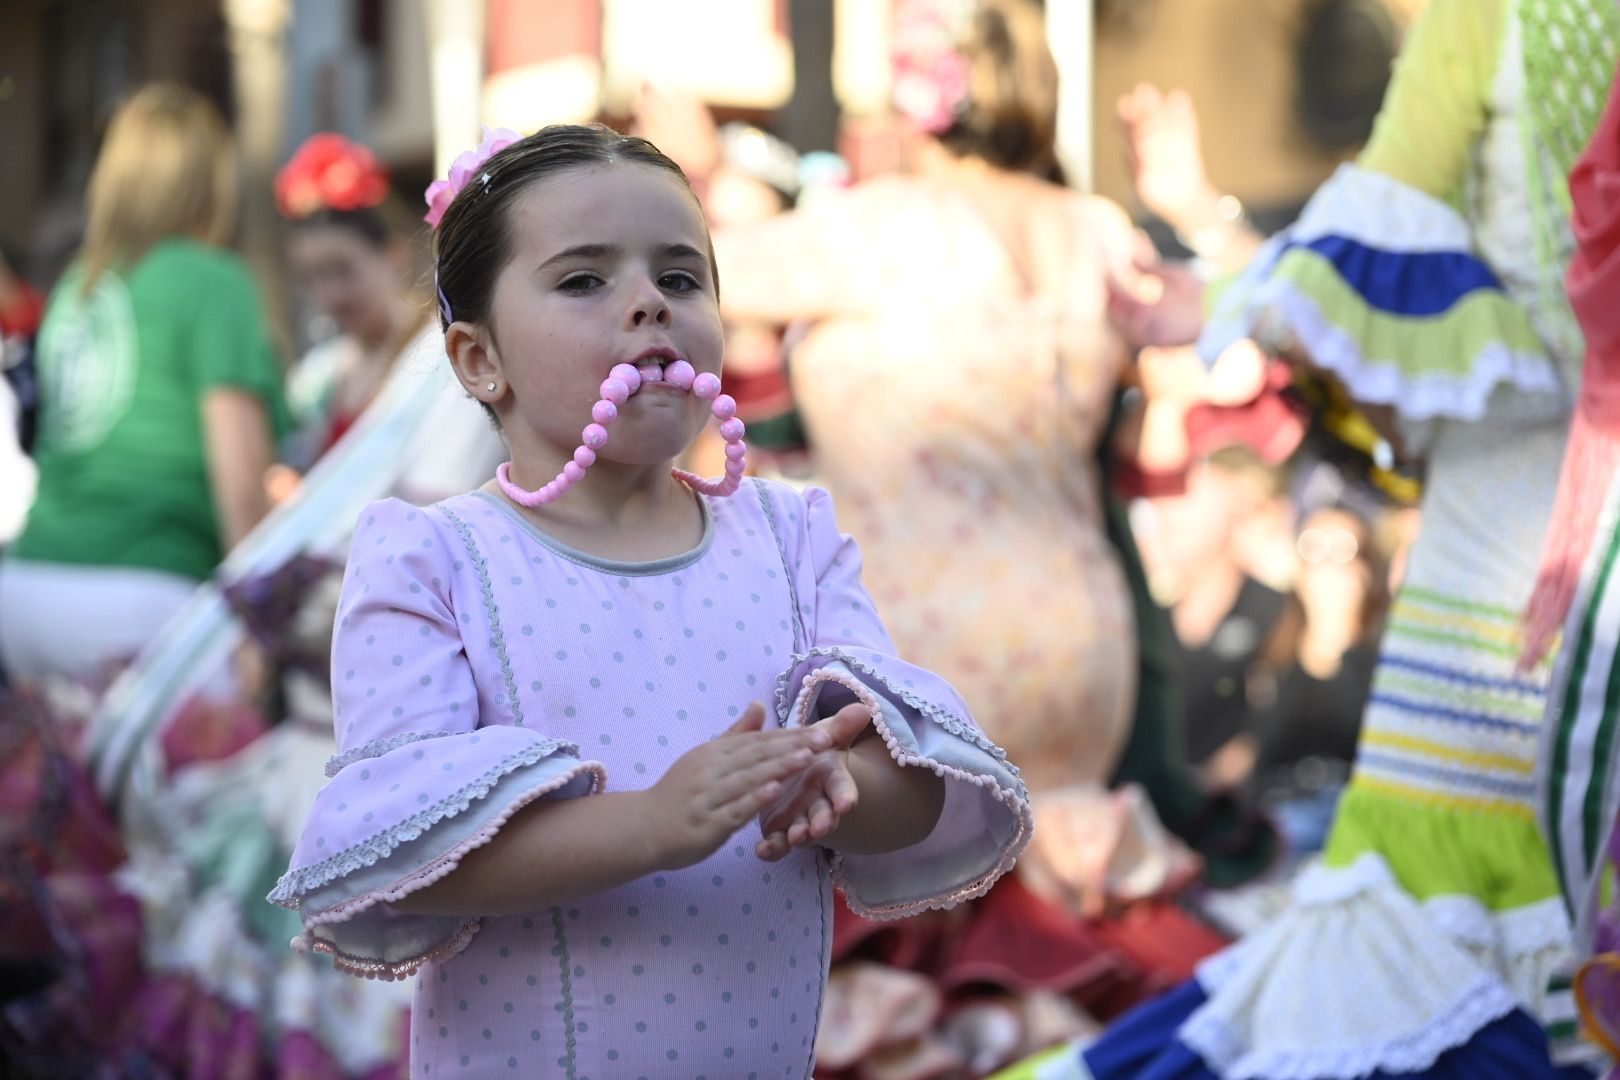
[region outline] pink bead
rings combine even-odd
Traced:
[[[713,400],[711,411],[716,418],[723,420],[729,419],[736,414],[736,402],[730,395],[722,394]]]
[[[586,469],[575,461],[569,461],[563,468],[562,475],[570,484],[577,483],[585,477],[586,473]]]
[[[615,377],[611,377],[603,381],[599,389],[599,397],[616,405],[623,404],[630,395],[630,388],[626,383]]]
[[[727,458],[731,460],[740,460],[744,458],[746,454],[746,447],[744,443],[740,442],[725,443],[724,451]]]
[[[594,465],[597,459],[596,451],[587,446],[579,446],[573,454],[573,461],[582,467],[587,469]]]
[[[594,450],[598,450],[605,446],[608,440],[608,432],[605,427],[597,423],[592,423],[584,428],[582,432],[582,441],[585,446]]]
[[[721,387],[720,379],[712,373],[705,372],[695,376],[691,389],[694,395],[702,400],[712,401],[719,395]]]
[[[593,419],[599,424],[606,426],[611,424],[618,418],[618,409],[613,402],[604,398],[600,400],[593,406],[592,413]]]
[[[664,377],[666,381],[681,389],[691,389],[697,373],[690,363],[684,360],[677,360],[669,365],[664,372]]]
[[[742,475],[746,468],[746,460],[743,458],[728,458],[725,464],[725,470],[728,475]]]
[[[610,372],[609,378],[618,380],[626,386],[629,393],[633,393],[639,388],[641,381],[641,374],[634,366],[624,363],[613,366]]]
[[[744,436],[746,429],[742,421],[732,417],[724,421],[719,428],[719,433],[728,442],[735,442],[741,440]]]
[[[663,381],[664,375],[661,366],[654,364],[648,364],[638,368],[638,372],[643,383],[654,383]]]

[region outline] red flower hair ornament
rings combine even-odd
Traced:
[[[317,133],[305,141],[276,176],[274,187],[278,208],[285,217],[296,221],[323,210],[351,211],[374,208],[383,202],[388,192],[388,175],[371,150],[334,133]]]

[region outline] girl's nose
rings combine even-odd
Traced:
[[[672,313],[666,298],[653,281],[646,281],[639,286],[632,301],[629,312],[629,320],[631,328],[639,328],[650,324],[666,326],[671,322]]]

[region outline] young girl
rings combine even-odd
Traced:
[[[722,354],[717,282],[701,209],[677,167],[648,143],[599,128],[551,127],[520,141],[497,132],[431,191],[446,347],[459,381],[498,418],[513,454],[494,484],[423,510],[385,500],[362,513],[339,609],[332,671],[340,752],[274,902],[301,910],[307,932],[296,941],[363,975],[399,979],[419,970],[410,1051],[414,1076],[808,1077],[829,947],[833,883],[864,913],[894,917],[982,894],[1013,862],[1031,830],[1023,783],[940,678],[898,660],[859,580],[860,553],[837,529],[828,497],[742,479],[742,446],[730,399],[714,396]],[[715,413],[730,446],[725,479],[704,482],[669,467]]]

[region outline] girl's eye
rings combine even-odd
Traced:
[[[691,273],[684,271],[672,271],[664,274],[659,280],[660,287],[664,288],[677,293],[687,293],[700,290],[702,286],[701,282]]]
[[[583,293],[589,291],[602,284],[602,279],[594,274],[581,272],[570,275],[560,283],[559,288],[566,292],[577,293]]]

